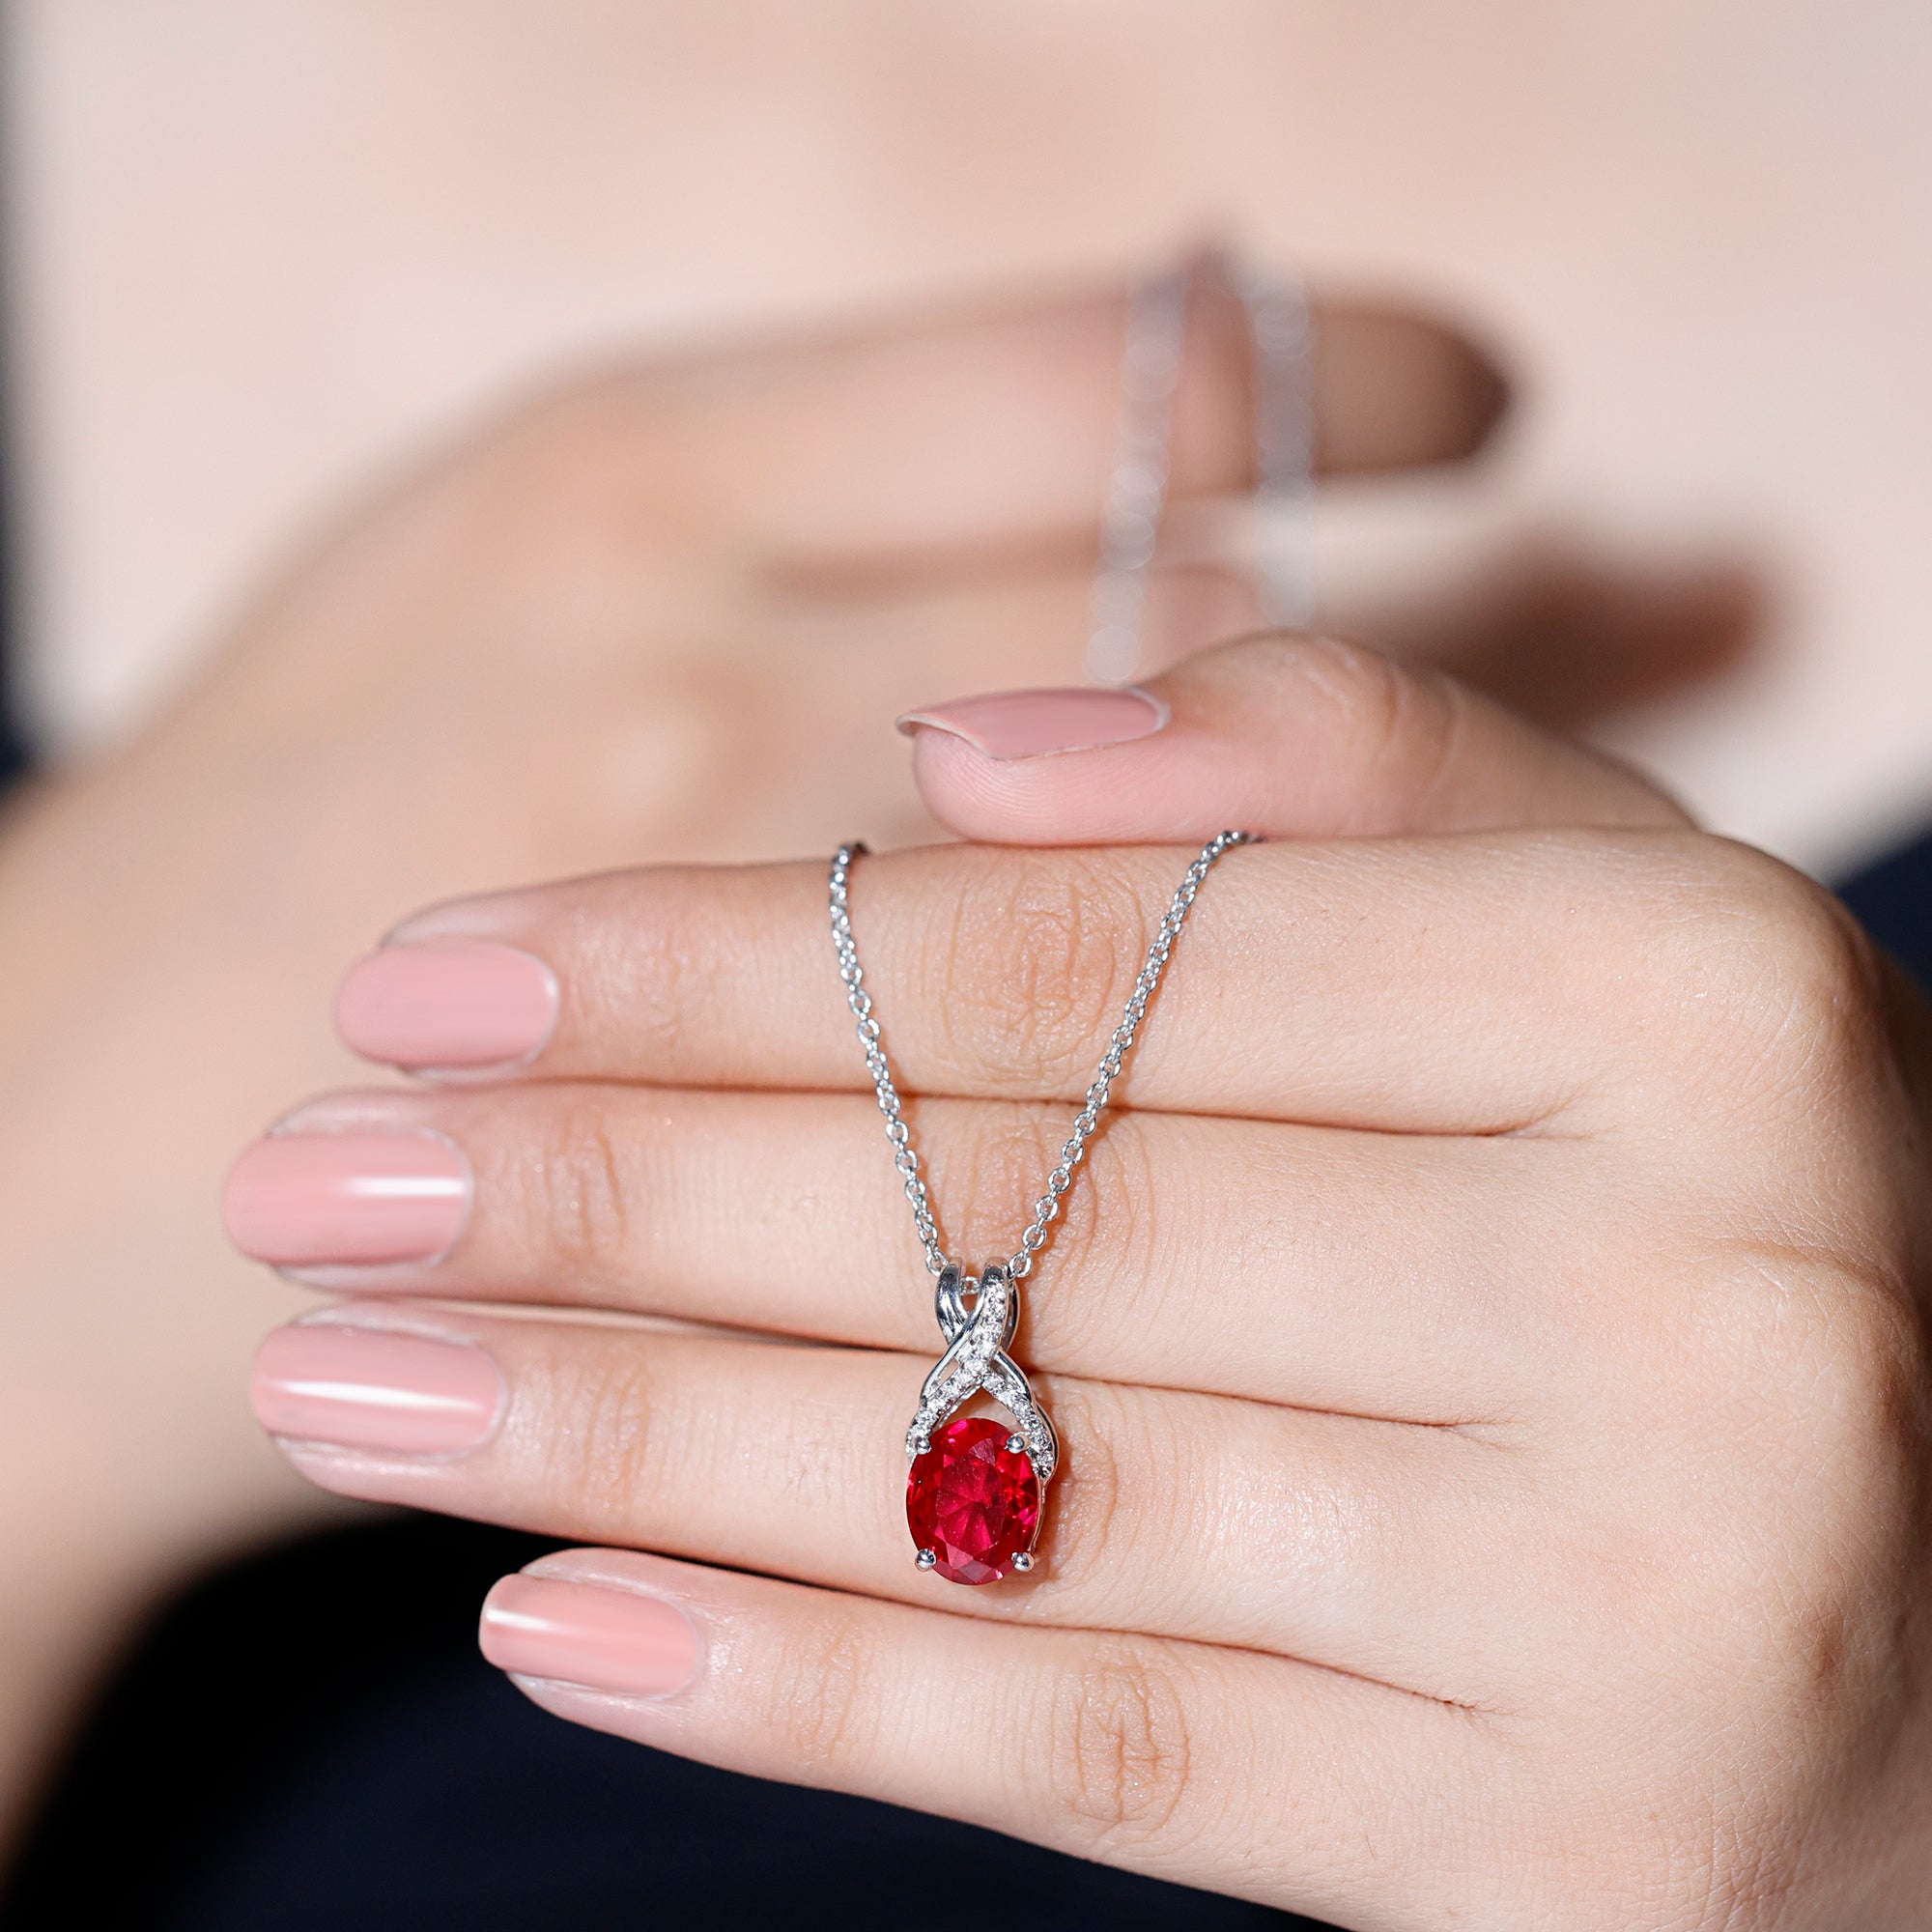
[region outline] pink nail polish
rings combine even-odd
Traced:
[[[282,1266],[432,1263],[453,1246],[468,1221],[472,1186],[469,1163],[459,1150],[440,1136],[424,1133],[270,1136],[243,1151],[229,1174],[224,1198],[224,1219],[233,1243],[250,1258]]]
[[[941,730],[962,739],[994,760],[1014,760],[1127,743],[1151,735],[1166,726],[1171,715],[1163,701],[1136,688],[1095,688],[1041,689],[981,695],[914,711],[897,720],[898,728],[910,736],[924,727]]]
[[[500,1580],[485,1600],[478,1637],[485,1659],[506,1672],[631,1695],[663,1696],[685,1688],[696,1674],[699,1659],[698,1637],[690,1620],[669,1602],[624,1589],[518,1574]]]
[[[393,1331],[355,1328],[326,1323],[299,1323],[271,1332],[257,1352],[251,1390],[254,1411],[265,1429],[280,1436],[400,1454],[449,1455],[479,1447],[493,1433],[505,1397],[500,1370],[479,1348]]]
[[[539,1053],[551,1038],[559,1007],[556,978],[543,961],[515,948],[484,943],[427,943],[386,946],[351,968],[338,990],[335,1012],[338,1034],[350,1049],[371,1060],[417,1069],[488,1067],[526,1061]]]

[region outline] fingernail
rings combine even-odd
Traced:
[[[548,1043],[557,1016],[558,991],[554,975],[545,962],[518,949],[487,943],[398,944],[376,952],[350,969],[338,991],[335,1012],[338,1034],[350,1049],[371,1060],[416,1069],[469,1068],[501,1065],[530,1059]]]
[[[254,1410],[263,1427],[275,1435],[398,1454],[447,1455],[477,1448],[492,1435],[503,1404],[504,1387],[499,1368],[486,1352],[472,1346],[391,1331],[355,1328],[326,1323],[299,1323],[271,1332],[257,1352],[251,1390]]]
[[[643,1696],[665,1696],[685,1688],[696,1674],[700,1651],[695,1626],[676,1606],[661,1599],[620,1589],[519,1574],[500,1580],[485,1600],[478,1638],[486,1661],[509,1673],[568,1683],[598,1690]]]
[[[976,696],[910,712],[897,721],[898,729],[910,736],[923,728],[938,729],[963,739],[984,754],[998,760],[1021,759],[1126,743],[1152,735],[1170,723],[1169,707],[1151,694],[1130,687],[1048,689]]]
[[[279,1266],[435,1263],[456,1243],[467,1222],[473,1188],[469,1163],[458,1149],[440,1136],[423,1133],[270,1136],[243,1151],[228,1176],[222,1210],[230,1238],[244,1255]]]

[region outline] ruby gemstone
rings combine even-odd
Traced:
[[[1007,1449],[1010,1427],[984,1417],[953,1419],[933,1434],[930,1448],[914,1460],[908,1480],[907,1518],[916,1548],[936,1552],[936,1574],[958,1583],[981,1584],[1002,1578],[1017,1553],[1031,1549],[1040,1512],[1040,1486],[1028,1454]]]

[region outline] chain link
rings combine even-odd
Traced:
[[[1306,292],[1293,275],[1269,270],[1227,248],[1215,247],[1143,279],[1132,295],[1126,315],[1116,443],[1103,500],[1086,660],[1088,677],[1105,686],[1129,683],[1142,668],[1151,573],[1156,557],[1170,477],[1175,405],[1187,351],[1190,310],[1200,291],[1218,292],[1241,305],[1249,338],[1253,407],[1252,575],[1261,622],[1269,627],[1303,628],[1314,615],[1312,527],[1314,442],[1313,376],[1314,331]]]
[[[1202,848],[1173,895],[1061,1153],[1035,1207],[1034,1218],[1006,1266],[1016,1279],[1029,1275],[1057,1217],[1157,989],[1178,936],[1209,870],[1230,848],[1255,841],[1255,834],[1225,830]],[[884,1048],[881,1030],[857,954],[848,905],[851,864],[867,849],[862,842],[842,844],[833,859],[830,877],[831,923],[840,975],[900,1176],[930,1273],[938,1277],[949,1264],[942,1250],[926,1186]]]
[[[1215,277],[1246,309],[1254,362],[1257,505],[1262,517],[1255,569],[1264,622],[1305,621],[1310,598],[1306,529],[1312,477],[1311,326],[1306,298],[1297,280],[1264,272],[1221,250],[1190,259],[1143,282],[1129,305],[1122,370],[1121,419],[1102,514],[1088,655],[1088,673],[1100,683],[1124,683],[1139,668],[1148,586],[1167,497],[1175,400],[1185,354],[1189,308],[1200,278]],[[1177,889],[1019,1247],[1006,1265],[1016,1279],[1029,1275],[1069,1189],[1159,983],[1172,949],[1206,876],[1224,853],[1255,836],[1228,830],[1205,845]],[[865,845],[841,845],[831,867],[831,920],[839,971],[929,1272],[938,1277],[947,1267],[926,1185],[903,1114],[855,946],[849,913],[849,868]]]

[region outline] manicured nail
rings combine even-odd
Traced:
[[[428,943],[386,946],[351,968],[338,990],[335,1014],[339,1036],[352,1050],[371,1060],[415,1069],[476,1068],[524,1062],[543,1050],[554,1030],[559,1003],[556,978],[543,961],[515,948],[484,943]]]
[[[642,1696],[664,1696],[685,1688],[697,1673],[699,1641],[691,1621],[669,1602],[627,1590],[519,1574],[500,1580],[487,1597],[480,1619],[479,1642],[486,1661],[509,1673],[568,1683],[598,1690]]]
[[[255,1413],[265,1429],[276,1435],[398,1454],[447,1455],[477,1448],[492,1435],[504,1401],[503,1378],[495,1361],[478,1347],[386,1330],[361,1329],[326,1323],[299,1323],[271,1332],[257,1352],[251,1391]]]
[[[292,1267],[342,1264],[420,1264],[437,1261],[455,1244],[468,1220],[472,1188],[469,1167],[462,1152],[442,1137],[426,1133],[272,1135],[246,1149],[228,1175],[223,1214],[231,1240],[243,1254],[262,1262]]]
[[[1149,693],[1130,687],[1048,689],[981,695],[910,712],[897,721],[898,728],[910,736],[923,728],[939,729],[962,739],[996,760],[1021,759],[1127,743],[1159,732],[1171,720],[1167,705]]]

